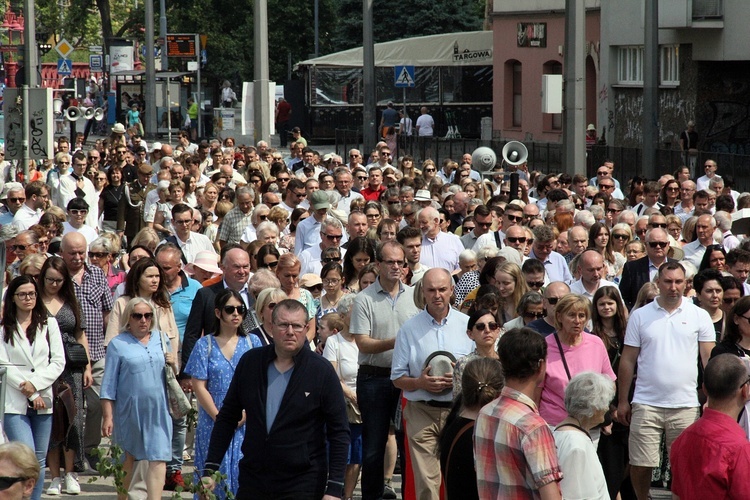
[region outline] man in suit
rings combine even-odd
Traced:
[[[193,302],[185,329],[182,347],[181,367],[186,366],[193,348],[198,339],[205,334],[213,333],[215,327],[214,300],[217,293],[226,288],[238,291],[243,298],[248,311],[253,309],[254,299],[248,288],[248,280],[250,276],[250,263],[248,253],[236,245],[227,244],[222,250],[222,257],[220,266],[223,272],[223,280],[208,287],[201,288],[197,293]],[[243,322],[242,327],[246,333],[257,327],[253,314],[247,314]],[[190,378],[181,373],[181,384],[186,391],[191,390]]]
[[[118,210],[117,227],[117,232],[124,231],[129,246],[137,233],[145,226],[144,217],[144,208],[147,194],[157,188],[155,184],[150,183],[151,176],[153,175],[153,169],[148,163],[141,163],[137,169],[137,180],[125,185],[125,193],[120,199]]]
[[[658,268],[665,262],[674,260],[666,258],[669,246],[668,236],[665,230],[660,228],[655,228],[650,230],[646,234],[646,250],[647,256],[642,258],[625,264],[619,286],[622,298],[629,310],[633,307],[636,301],[638,293],[644,284],[654,279],[658,272]]]
[[[299,301],[288,299],[277,304],[273,311],[271,329],[275,344],[251,350],[239,362],[222,407],[216,419],[206,459],[206,476],[218,470],[244,411],[246,415],[246,434],[242,447],[244,457],[240,462],[239,488],[236,498],[279,498],[309,500],[331,500],[341,498],[350,439],[343,392],[336,373],[328,362],[308,348],[305,334],[308,317],[306,309]],[[202,482],[209,489],[216,487],[212,478],[203,476]]]

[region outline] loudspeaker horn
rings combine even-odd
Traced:
[[[76,121],[81,119],[82,115],[81,110],[75,106],[71,106],[66,109],[64,114],[66,119],[69,121]]]
[[[82,107],[81,110],[82,115],[84,119],[88,120],[94,117],[95,112],[95,108],[91,107]]]
[[[104,118],[105,114],[103,108],[96,108],[94,112],[94,116],[93,116],[96,121],[100,121]]]
[[[486,172],[492,170],[495,166],[497,161],[497,157],[494,151],[488,147],[478,147],[472,154],[472,167],[479,172]]]
[[[55,98],[54,100],[53,98],[53,113],[57,114],[61,113],[62,106],[63,104],[63,100],[59,98]]]
[[[528,151],[526,147],[523,143],[516,141],[510,141],[503,146],[502,154],[504,161],[510,165],[520,165],[526,162],[528,155]]]

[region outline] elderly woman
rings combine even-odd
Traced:
[[[614,381],[616,377],[611,367],[607,350],[602,340],[598,336],[583,332],[591,316],[591,302],[586,297],[576,294],[569,294],[559,300],[555,309],[555,322],[556,332],[546,337],[548,348],[546,377],[543,385],[539,410],[542,417],[551,425],[556,426],[566,418],[566,412],[564,404],[565,389],[573,376],[584,371],[591,371],[604,374]]]
[[[258,225],[256,231],[256,241],[260,241],[264,244],[272,244],[278,248],[279,238],[279,229],[277,225],[271,221],[265,220]]]
[[[284,291],[278,288],[267,288],[259,293],[255,302],[255,311],[259,326],[249,333],[256,336],[260,339],[262,345],[266,345],[273,344],[273,339],[270,331],[264,325],[270,326],[272,323],[272,318],[273,310],[278,303],[285,299],[289,298]]]
[[[522,296],[519,302],[516,311],[519,316],[503,325],[503,330],[507,331],[514,328],[521,328],[527,325],[531,322],[544,317],[543,297],[538,291],[529,291]]]
[[[309,318],[311,318],[306,335],[309,342],[312,342],[315,337],[315,324],[314,317],[317,305],[311,293],[298,285],[301,266],[300,260],[294,254],[288,253],[280,256],[276,270],[276,274],[281,284],[281,288],[287,295],[291,299],[297,300],[305,306]]]
[[[464,249],[459,255],[459,269],[453,273],[453,279],[457,284],[463,276],[467,273],[478,269],[477,256],[473,250],[469,249]]]
[[[454,398],[461,394],[462,388],[462,374],[468,363],[474,359],[483,357],[487,358],[498,359],[498,355],[496,351],[496,344],[501,332],[501,326],[497,320],[497,316],[487,309],[482,308],[473,312],[470,316],[467,325],[467,336],[475,342],[475,350],[467,355],[461,357],[456,361],[453,373],[453,394]]]
[[[613,226],[611,231],[612,251],[620,254],[627,259],[625,248],[633,239],[631,230],[629,225],[625,223],[618,223]]]
[[[35,487],[40,471],[40,466],[34,455],[34,451],[26,445],[20,442],[6,442],[0,446],[0,476],[6,479],[3,491],[3,498],[10,500],[18,500],[30,498]]]
[[[155,310],[150,301],[142,297],[136,297],[128,301],[121,316],[120,332],[108,345],[101,391],[102,421],[102,436],[109,437],[126,452],[123,467],[125,474],[123,482],[125,489],[129,488],[135,461],[148,461],[145,481],[149,500],[161,499],[166,476],[166,462],[172,458],[172,419],[168,410],[167,392],[165,384],[165,370],[170,369],[178,373],[176,349],[154,326]],[[118,498],[124,500],[127,496],[118,494]],[[168,346],[165,353],[163,345]]]
[[[119,284],[125,282],[126,272],[116,269],[113,264],[113,259],[117,258],[120,251],[119,244],[115,244],[113,240],[105,236],[101,236],[95,240],[90,244],[88,254],[90,263],[102,269],[106,277],[111,292],[113,293]]]
[[[480,273],[488,260],[498,255],[499,248],[493,247],[482,247],[477,253],[477,269],[464,273],[457,282],[454,290],[455,298],[455,304],[461,304],[466,296],[480,285]]]
[[[590,433],[591,429],[603,422],[615,393],[615,383],[605,375],[587,371],[574,376],[570,381],[565,390],[564,404],[567,415],[556,427],[554,434],[559,464],[564,476],[560,483],[560,487],[563,498],[577,498],[609,500],[610,496],[602,467],[597,456],[597,450]]]
[[[245,249],[248,244],[258,239],[257,236],[257,229],[261,223],[267,221],[270,209],[266,204],[258,204],[253,210],[251,216],[251,223],[245,229],[241,237],[241,244]]]

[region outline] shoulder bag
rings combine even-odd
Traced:
[[[180,419],[187,415],[191,407],[190,402],[181,387],[171,366],[165,363],[165,373],[169,412],[173,419]],[[163,352],[166,356],[167,351],[166,337],[164,333],[159,331]]]
[[[85,348],[81,343],[75,342],[63,342],[66,364],[66,368],[76,370],[84,368],[88,365],[89,361]]]

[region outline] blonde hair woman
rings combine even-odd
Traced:
[[[505,261],[497,268],[494,275],[495,285],[498,289],[500,293],[501,307],[498,313],[501,319],[500,323],[503,324],[517,317],[516,307],[525,293],[529,291],[528,286],[520,268],[517,264]]]

